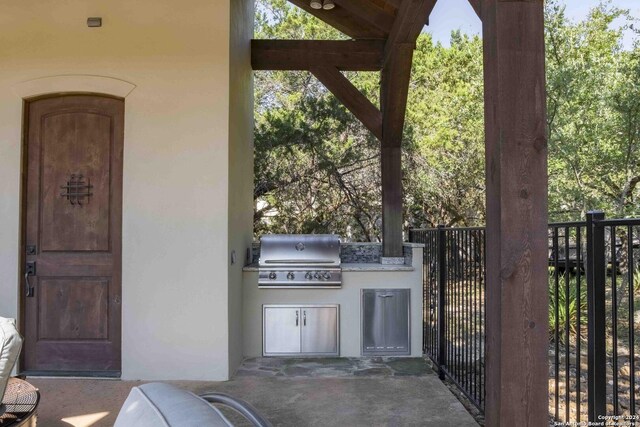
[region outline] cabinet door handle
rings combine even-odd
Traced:
[[[299,313],[300,312],[296,311],[296,326],[300,325],[299,324]]]
[[[306,326],[306,311],[307,310],[303,311],[303,325]]]

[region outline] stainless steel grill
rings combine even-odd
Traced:
[[[334,235],[300,235],[266,235],[261,237],[261,243],[259,265],[259,288],[341,288],[340,236]]]

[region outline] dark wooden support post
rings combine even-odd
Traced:
[[[486,366],[486,426],[538,426],[548,425],[548,373],[547,194],[547,144],[545,130],[544,18],[542,0],[483,0],[479,9],[482,15],[484,52],[487,213]]]
[[[402,0],[394,22],[385,45],[381,84],[381,107],[383,118],[382,131],[381,164],[383,219],[382,235],[383,245],[383,256],[392,262],[401,260],[403,253],[403,223],[401,143],[411,71],[413,52],[417,38],[427,22],[436,0]]]
[[[413,44],[398,44],[390,52],[382,71],[381,94],[381,104],[383,115],[381,154],[381,164],[383,223],[382,231],[383,249],[383,257],[392,258],[398,258],[403,256],[403,211],[401,145],[413,52]]]

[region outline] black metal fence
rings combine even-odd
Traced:
[[[640,312],[640,219],[620,219],[606,220],[602,212],[591,212],[586,221],[549,224],[549,411],[554,420],[566,422],[602,421],[602,416],[612,416],[617,425],[640,425],[633,417],[639,414],[636,399],[640,396],[639,357],[636,344]],[[442,379],[448,377],[480,410],[484,411],[485,381],[484,363],[485,313],[485,232],[483,228],[439,228],[433,229],[410,230],[410,241],[424,244],[424,353],[432,359]]]
[[[441,379],[448,377],[480,410],[484,410],[485,382],[484,370],[485,280],[485,232],[483,228],[451,228],[439,227],[435,229],[410,230],[410,241],[424,244],[423,317],[424,321],[423,338],[423,350],[438,368]]]

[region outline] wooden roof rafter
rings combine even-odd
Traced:
[[[342,102],[345,107],[355,115],[358,119],[378,140],[382,140],[382,112],[364,95],[335,67],[320,66],[309,69],[312,73],[336,98]]]
[[[428,22],[429,16],[435,5],[436,0],[403,0],[400,7],[385,46],[385,63],[391,50],[398,44],[410,44],[415,45],[416,40],[423,28]]]
[[[390,32],[395,19],[395,14],[390,13],[373,2],[369,0],[334,0],[335,4],[343,8],[352,14],[360,17],[370,25],[382,32],[387,36]]]
[[[354,7],[343,7],[337,1],[335,8],[330,10],[316,9],[311,8],[309,0],[288,0],[289,2],[302,9],[343,33],[352,38],[357,39],[386,39],[387,34],[369,22],[358,13],[354,13]],[[370,0],[360,0],[367,3]]]

